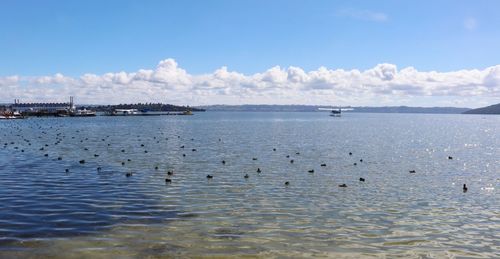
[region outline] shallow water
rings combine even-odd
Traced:
[[[500,116],[391,114],[346,114],[340,118],[332,118],[323,113],[235,113],[207,112],[189,116],[65,118],[35,118],[13,121],[0,121],[0,257],[29,256],[81,257],[214,256],[248,255],[263,256],[320,256],[353,257],[373,256],[430,257],[500,257]],[[465,194],[461,189],[465,182],[469,188]],[[174,175],[168,176],[168,170],[174,170]],[[347,189],[337,186],[346,183]],[[172,183],[164,183],[167,176]]]

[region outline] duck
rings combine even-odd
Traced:
[[[160,168],[157,166],[155,166],[155,170],[158,170]]]
[[[79,162],[80,164],[84,164],[85,162],[85,160],[80,160]]]
[[[344,188],[348,186],[346,184],[342,184],[338,186]]]
[[[254,161],[256,161],[258,159],[254,157],[254,158],[251,159]]]
[[[410,170],[409,173],[416,173],[416,171],[414,170]]]
[[[320,167],[326,167],[326,164],[324,163],[320,165],[322,166]]]
[[[247,174],[245,174],[244,178],[247,179],[249,178],[249,175]]]
[[[223,163],[221,164],[226,164],[226,161],[224,160],[220,161]]]
[[[352,156],[352,152],[349,152],[349,155]]]
[[[363,178],[359,178],[359,181],[364,182],[365,182],[365,179]]]
[[[284,184],[287,186],[290,184],[287,180]]]
[[[448,156],[448,159],[451,160],[454,158],[452,156]]]
[[[294,160],[292,159],[291,158],[290,163],[294,163]]]
[[[169,176],[173,175],[173,171],[169,171],[168,170],[167,175],[171,175]]]
[[[130,177],[134,174],[132,172],[128,172],[124,175],[127,177]]]
[[[312,169],[308,171],[310,173],[314,173],[314,170]]]
[[[467,188],[466,184],[463,184],[463,191],[464,193],[468,191],[468,186]]]
[[[206,176],[207,179],[212,179],[213,177],[213,176],[209,174],[209,175]]]
[[[259,168],[257,168],[257,173],[261,173],[261,169]]]
[[[173,181],[171,179],[167,178],[165,180],[166,183],[170,183]]]

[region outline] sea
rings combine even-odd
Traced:
[[[365,257],[443,258],[500,258],[500,116],[489,115],[344,113],[341,117],[331,117],[325,112],[200,112],[190,116],[162,116],[34,118],[0,121],[0,258],[43,257],[57,258],[232,257],[297,258],[310,257],[359,258]]]

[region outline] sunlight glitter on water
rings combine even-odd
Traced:
[[[125,257],[214,255],[299,256],[341,256],[350,257],[379,256],[462,256],[495,257],[499,255],[500,205],[498,201],[500,138],[495,128],[500,128],[500,120],[493,117],[489,120],[463,115],[348,114],[340,118],[331,118],[322,113],[206,113],[188,117],[122,118],[49,118],[1,122],[0,191],[0,256],[61,256],[60,251],[76,256],[121,256]],[[461,189],[464,182],[470,188],[465,194]]]

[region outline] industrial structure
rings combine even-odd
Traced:
[[[70,102],[66,103],[20,103],[19,99],[15,99],[14,104],[11,105],[11,109],[14,111],[17,111],[21,113],[32,112],[59,113],[68,112],[76,109],[75,108],[73,100],[73,97],[70,97]]]

